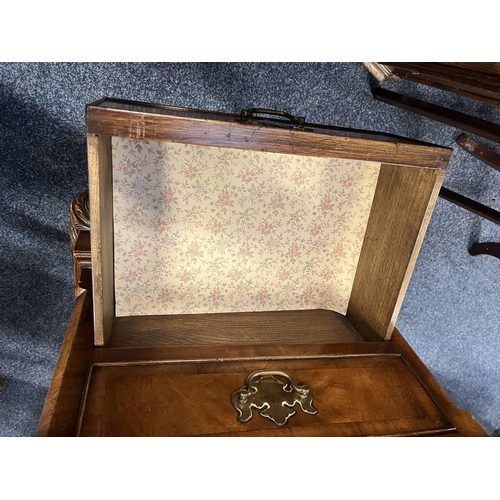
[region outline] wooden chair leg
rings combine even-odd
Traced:
[[[496,224],[500,225],[500,212],[497,211],[487,206],[483,205],[460,194],[443,187],[440,190],[439,196],[457,205]]]
[[[377,100],[387,103],[446,124],[456,128],[482,137],[489,140],[500,143],[500,125],[457,111],[425,101],[380,88],[375,88],[372,92],[373,97]]]
[[[472,245],[469,250],[469,254],[473,256],[484,255],[489,255],[500,259],[500,243],[486,242],[482,243],[477,243]]]
[[[489,207],[485,206],[459,194],[445,188],[441,188],[439,196],[465,209],[497,224],[500,225],[500,212],[494,210]],[[484,255],[490,255],[500,259],[500,243],[487,242],[483,243],[477,243],[472,245],[469,250],[469,254],[473,256]]]
[[[475,140],[466,134],[462,134],[456,139],[456,143],[473,156],[489,166],[500,172],[500,154],[496,153],[483,144]]]
[[[490,140],[500,143],[500,125],[437,105],[380,88],[376,88],[372,92],[375,99],[435,120],[454,127],[483,137]],[[443,187],[440,191],[439,196],[459,206],[496,224],[500,225],[500,212]],[[456,140],[457,144],[468,152],[488,165],[500,171],[500,155],[463,133]],[[490,255],[500,259],[500,243],[486,242],[473,244],[469,250],[469,254],[474,256],[481,255]]]

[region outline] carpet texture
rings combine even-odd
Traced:
[[[239,113],[242,107],[274,108],[307,117],[307,121],[382,131],[456,148],[443,185],[499,210],[500,174],[453,145],[458,130],[373,100],[370,91],[373,81],[360,63],[232,64],[89,64],[18,64],[0,64],[0,331],[0,378],[5,379],[0,397],[0,436],[34,436],[73,302],[71,261],[68,240],[67,209],[72,198],[87,188],[85,129],[85,104],[105,96]],[[439,198],[397,324],[414,349],[459,406],[467,410],[491,433],[500,426],[500,260],[487,256],[471,258],[466,249],[475,241],[500,241],[500,228]],[[384,83],[385,87],[500,123],[500,109],[439,90],[403,81]],[[489,144],[499,152],[500,145]]]

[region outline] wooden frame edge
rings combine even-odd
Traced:
[[[106,344],[110,337],[114,316],[114,277],[113,218],[111,137],[87,134],[89,185],[90,219],[91,248],[92,284],[94,303],[94,339],[95,345],[101,346]]]
[[[58,436],[73,436],[75,431],[75,423],[80,409],[82,394],[82,389],[86,379],[91,360],[93,339],[92,334],[92,324],[90,311],[91,305],[91,294],[87,291],[83,291],[76,299],[56,364],[53,375],[46,397],[36,433],[37,437]]]
[[[399,77],[391,71],[391,68],[381,63],[375,62],[363,62],[362,64],[369,73],[379,82],[383,82],[385,81],[399,79]]]
[[[423,169],[398,170],[398,166],[383,164],[380,173],[369,219],[347,310],[346,317],[367,341],[389,340],[391,335],[407,289],[444,176],[444,171]],[[412,189],[410,199],[405,198],[405,187]],[[420,192],[416,190],[417,183],[421,183]],[[397,255],[397,265],[391,265]]]
[[[457,407],[427,367],[421,360],[398,330],[394,329],[391,343],[395,345],[405,361],[415,374],[422,385],[427,391],[446,418],[456,429],[456,433],[446,434],[451,436],[472,437],[486,437],[488,435],[483,428],[474,418],[470,413]]]
[[[195,117],[149,113],[120,109],[97,107],[87,107],[87,133],[91,135],[104,135],[112,137],[127,137],[132,139],[193,144],[308,156],[340,158],[434,169],[446,169],[453,150],[446,147],[423,143],[406,142],[405,138],[388,140],[321,133],[312,131],[285,128],[277,126],[270,127],[257,124],[218,120]]]

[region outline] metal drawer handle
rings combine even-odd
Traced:
[[[247,109],[242,109],[240,115],[241,121],[247,121],[250,117],[257,118],[261,117],[254,117],[254,114],[265,114],[283,117],[288,119],[294,124],[299,127],[303,126],[305,122],[305,118],[296,116],[286,112],[280,111],[261,108],[251,108]]]
[[[231,402],[239,414],[238,421],[247,422],[252,416],[252,408],[259,409],[262,416],[270,419],[278,425],[284,425],[290,417],[294,415],[297,411],[293,408],[297,402],[304,412],[310,414],[316,414],[317,410],[312,405],[313,397],[308,386],[298,384],[289,373],[281,370],[259,370],[249,374],[246,381],[246,385],[231,394]],[[276,377],[281,377],[287,379],[285,383]]]

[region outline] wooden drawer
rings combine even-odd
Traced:
[[[389,340],[450,156],[449,149],[377,133],[357,131],[295,121],[248,118],[236,115],[105,99],[87,107],[91,239],[95,345],[118,345],[117,332],[122,317],[154,317],[158,320],[167,315],[309,309],[329,309],[344,315],[366,341]]]
[[[91,295],[84,291],[77,299],[38,428],[38,436],[347,436],[418,435],[482,436],[486,434],[468,413],[457,408],[397,331],[390,342],[291,344],[228,346],[112,348],[94,348],[92,342]],[[248,373],[265,369],[287,370],[300,382],[309,386],[317,414],[306,414],[296,405],[296,412],[282,427],[262,416],[254,409],[252,418],[244,423],[238,421],[238,413],[231,403],[231,394],[245,384]]]
[[[90,239],[86,225],[73,223],[72,242],[78,296],[40,422],[38,435],[124,436],[225,435],[479,435],[485,433],[470,417],[457,409],[393,327],[451,154],[449,149],[377,133],[348,130],[309,123],[287,114],[287,120],[254,117],[262,111],[246,111],[236,115],[105,99],[87,107],[90,204],[82,199],[71,207],[72,219],[90,220]],[[260,414],[275,411],[295,414],[280,425]],[[238,420],[238,404],[252,406],[253,415],[246,423]],[[296,379],[296,385],[268,372],[282,372]],[[311,393],[316,411],[303,412]]]
[[[236,362],[170,363],[150,365],[134,363],[123,366],[94,365],[83,412],[79,436],[145,436],[242,435],[260,436],[283,435],[348,435],[427,434],[454,430],[410,371],[402,358],[396,354],[367,355],[359,354],[352,357],[270,361]],[[256,409],[251,420],[243,424],[237,420],[237,414],[229,399],[232,392],[244,385],[247,373],[256,370],[284,370],[308,385],[314,397],[313,404],[318,414],[306,414],[298,408],[285,427],[279,428],[272,420],[262,417]]]

